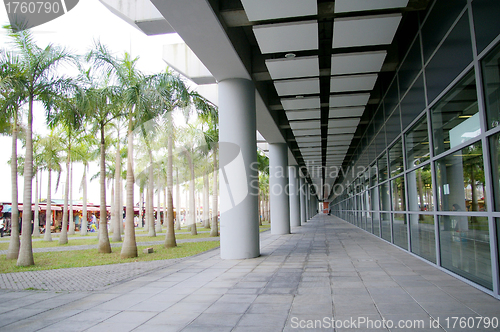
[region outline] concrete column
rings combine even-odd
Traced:
[[[300,206],[299,177],[298,173],[299,169],[298,166],[289,166],[288,170],[289,172],[289,193],[290,215],[290,227],[296,227],[301,226],[301,221],[300,219],[301,215]]]
[[[305,182],[304,178],[300,177],[299,181],[300,185],[299,191],[300,203],[300,220],[301,224],[305,223],[307,219],[306,216],[306,211],[305,186]]]
[[[255,88],[251,80],[241,79],[228,79],[218,83],[219,95],[219,115],[220,137],[219,155],[220,207],[221,212],[220,223],[220,245],[221,259],[240,259],[253,258],[260,255],[258,212],[258,185],[252,185],[258,178],[257,167],[253,167],[257,161]]]
[[[269,144],[269,171],[270,177],[269,177],[271,213],[271,234],[275,234],[279,235],[284,234],[290,234],[290,216],[288,190],[288,149],[286,143],[275,143],[273,144]]]

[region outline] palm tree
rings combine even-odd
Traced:
[[[65,50],[50,44],[43,49],[37,46],[28,30],[17,32],[12,32],[10,37],[13,37],[19,57],[24,79],[22,80],[23,84],[23,90],[26,94],[28,102],[28,112],[26,142],[25,172],[23,207],[23,220],[31,220],[32,183],[33,167],[33,145],[32,141],[33,109],[34,102],[38,100],[43,102],[47,111],[49,108],[48,101],[49,101],[67,87],[68,80],[56,74],[55,70],[59,64],[72,58]],[[24,222],[23,227],[17,266],[25,266],[34,265],[31,237],[31,222]]]
[[[137,257],[137,246],[135,238],[134,219],[134,205],[133,188],[134,184],[133,137],[134,128],[139,124],[144,122],[142,118],[151,119],[150,112],[153,109],[147,97],[151,95],[151,78],[144,75],[136,68],[137,58],[133,59],[126,52],[124,58],[118,59],[111,55],[107,48],[98,43],[95,49],[89,53],[87,58],[92,61],[96,68],[102,70],[107,76],[111,77],[115,80],[122,92],[123,100],[125,104],[124,115],[127,120],[127,143],[128,147],[126,189],[126,216],[125,235],[121,253],[121,258]]]
[[[218,110],[216,106],[198,94],[194,93],[193,92],[192,97],[199,116],[203,123],[207,125],[208,129],[203,131],[205,144],[209,147],[209,153],[211,150],[213,169],[213,182],[212,211],[212,219],[211,236],[218,237],[218,186],[217,182],[218,166],[217,158],[218,154],[218,143],[219,139],[218,120]]]
[[[84,90],[81,107],[85,112],[90,123],[93,127],[91,131],[100,133],[99,148],[99,161],[100,169],[99,173],[100,185],[100,210],[98,253],[111,253],[107,224],[106,193],[106,132],[106,128],[114,119],[120,115],[116,106],[122,98],[119,95],[120,90],[113,87],[100,87],[98,83],[103,84],[102,81],[96,83],[92,75],[93,74],[90,70],[82,74],[82,78],[87,81],[88,87]],[[91,51],[87,56],[87,60],[91,60],[95,51]],[[98,44],[97,48],[101,47]]]
[[[19,224],[18,197],[17,154],[17,143],[19,127],[19,109],[26,99],[26,91],[24,88],[25,82],[25,78],[20,58],[12,52],[0,50],[0,108],[4,123],[11,123],[10,133],[12,137],[11,170],[11,178],[12,196],[11,201],[12,205],[11,212],[11,233],[8,251],[6,255],[6,259],[18,259],[20,245]]]
[[[87,235],[87,229],[88,225],[87,216],[87,174],[89,167],[89,163],[97,159],[98,154],[98,150],[93,148],[97,142],[94,136],[90,132],[86,132],[85,134],[78,137],[75,145],[73,149],[74,156],[74,160],[82,163],[84,167],[83,174],[80,187],[83,191],[82,216],[82,220],[80,226],[80,235],[84,236]]]
[[[45,168],[48,172],[48,187],[47,192],[46,215],[46,223],[45,228],[44,241],[52,241],[51,232],[52,215],[51,206],[51,193],[52,175],[52,171],[56,171],[58,175],[56,188],[58,187],[61,171],[61,157],[59,154],[62,149],[61,144],[60,137],[52,130],[48,136],[41,138],[40,143],[43,147],[42,152]]]

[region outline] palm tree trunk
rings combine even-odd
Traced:
[[[69,230],[68,234],[70,235],[74,235],[75,233],[74,210],[73,212],[73,163],[71,163],[70,166],[70,193],[69,200],[70,198],[69,218]]]
[[[155,228],[156,233],[161,233],[162,229],[161,220],[161,191],[162,191],[160,187],[161,186],[160,173],[158,169],[158,188],[157,193],[158,191],[157,202],[158,203],[157,206],[158,206],[157,211],[157,217],[156,230]]]
[[[22,228],[21,242],[17,264],[19,266],[27,266],[34,265],[32,246],[31,230],[31,215],[32,217],[31,209],[33,166],[33,146],[32,137],[33,129],[32,131],[33,119],[33,95],[29,95],[28,130],[26,136],[26,147],[24,171],[24,182],[23,213],[22,217],[24,221]]]
[[[196,217],[195,194],[195,177],[193,160],[191,159],[190,152],[186,150],[186,155],[188,159],[189,168],[190,170],[189,193],[189,205],[190,219],[189,224],[191,228],[191,235],[197,235],[196,222]]]
[[[101,131],[100,162],[100,215],[98,235],[99,236],[98,249],[98,253],[111,253],[111,249],[108,232],[107,225],[106,193],[106,177],[105,154],[105,133],[104,125],[105,124],[101,123]]]
[[[203,185],[204,190],[203,199],[203,215],[204,227],[208,229],[210,229],[210,222],[211,222],[209,214],[209,209],[209,181],[208,174],[204,171],[203,177],[204,187]]]
[[[153,160],[152,153],[151,149],[148,149],[149,159],[150,167],[149,165],[148,176],[148,194],[149,216],[149,225],[148,236],[155,237],[156,237],[155,225],[154,210],[154,177]]]
[[[11,181],[12,185],[11,210],[11,236],[8,249],[6,256],[7,259],[17,259],[19,254],[20,246],[19,222],[18,199],[17,153],[17,135],[18,131],[17,120],[17,110],[15,110],[14,115],[12,134],[12,143],[11,166]]]
[[[69,187],[70,173],[70,155],[68,150],[68,154],[66,164],[66,176],[65,191],[64,198],[63,217],[61,229],[61,233],[59,237],[59,244],[67,244],[68,242],[67,229],[68,231],[68,203]]]
[[[117,142],[115,160],[115,194],[114,207],[113,234],[112,241],[117,242],[121,242],[121,228],[120,226],[123,222],[123,207],[121,199],[121,188],[120,184],[121,176],[121,166],[120,143],[120,131],[118,126],[117,135]]]
[[[122,247],[121,254],[121,258],[126,258],[137,257],[137,246],[135,236],[135,231],[133,219],[134,217],[134,199],[133,197],[134,191],[133,156],[133,140],[132,121],[130,118],[128,129],[128,146],[127,169],[126,192],[127,192],[126,207],[126,220],[124,241]]]
[[[149,232],[150,220],[150,214],[149,195],[149,184],[146,184],[145,202],[145,223],[144,230],[147,232]]]
[[[213,165],[214,169],[213,174],[213,186],[212,209],[212,226],[210,236],[214,237],[218,236],[218,189],[217,176],[218,172],[217,155],[217,149],[218,148],[214,147],[213,154]]]
[[[48,242],[52,241],[51,232],[52,217],[51,202],[51,170],[49,166],[48,173],[48,185],[47,194],[46,215],[46,223],[45,228],[44,241]]]
[[[180,209],[181,203],[180,187],[179,178],[179,170],[177,166],[176,168],[176,219],[176,228],[177,230],[181,230],[181,207]]]
[[[81,224],[80,233],[82,236],[86,236],[87,234],[88,223],[87,218],[87,180],[86,175],[87,169],[87,165],[84,165],[84,170],[82,182],[83,182],[83,200],[82,215],[82,219]]]
[[[36,237],[40,237],[39,220],[39,199],[38,195],[39,191],[39,179],[38,170],[35,175],[35,206],[34,215],[33,232],[33,236]]]
[[[166,248],[177,247],[174,226],[173,201],[173,197],[172,193],[173,187],[173,157],[172,153],[173,147],[173,140],[170,134],[168,137],[168,143],[167,147],[168,151],[167,164],[167,190],[166,192],[167,196],[166,198],[168,206],[167,207],[166,225],[167,229],[164,247]],[[180,227],[180,212],[179,205],[177,205],[177,216],[178,224]],[[177,199],[179,200],[178,184],[177,180]],[[178,171],[177,174],[178,177]]]
[[[115,186],[113,181],[111,181],[111,193],[110,202],[111,200],[110,207],[110,214],[109,229],[111,233],[119,232],[119,227],[117,230],[117,215],[115,207]]]

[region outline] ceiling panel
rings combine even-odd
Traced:
[[[321,134],[321,130],[319,129],[309,129],[307,130],[294,130],[293,133],[295,137],[306,136],[320,136]]]
[[[279,79],[293,78],[304,77],[315,77],[319,76],[319,62],[317,56],[310,57],[302,57],[291,59],[267,59],[265,62],[272,79],[274,80]]]
[[[263,54],[309,50],[318,49],[318,25],[317,21],[305,21],[307,22],[287,23],[262,25],[254,26],[253,30],[259,46]]]
[[[290,123],[290,127],[293,129],[291,130],[304,129],[316,129],[320,127],[320,121],[318,120],[310,120],[308,121],[291,121]]]
[[[328,128],[328,135],[347,134],[355,133],[355,132],[357,129],[357,127],[346,127],[342,128]]]
[[[382,9],[397,8],[401,8],[407,6],[409,0],[335,0],[335,13],[351,12]],[[253,0],[244,0],[247,1],[255,1]]]
[[[367,74],[365,75],[359,75],[339,76],[331,77],[330,88],[330,92],[340,92],[357,91],[361,91],[372,90],[376,82],[378,75],[376,74]]]
[[[331,64],[331,74],[334,75],[350,74],[363,73],[379,72],[381,69],[387,53],[386,51],[376,51],[372,52],[349,53],[345,54],[336,54],[332,55]]]
[[[389,14],[387,15],[368,16],[349,18],[341,18],[335,19],[334,24],[333,48],[339,48],[374,45],[386,45],[391,44],[402,17],[401,14]],[[298,44],[300,46],[300,40]]]
[[[338,95],[334,95],[330,96],[329,102],[330,107],[335,107],[358,106],[365,106],[368,102],[370,95],[369,93],[363,93],[361,94],[356,94]]]
[[[300,148],[301,153],[313,153],[321,155],[321,147],[303,147],[305,148]]]
[[[355,107],[335,108],[330,108],[329,113],[329,118],[333,118],[352,117],[361,117],[364,111],[365,107],[363,106],[361,107]]]
[[[338,128],[349,127],[353,127],[358,125],[360,120],[359,118],[355,118],[351,119],[330,119],[328,123],[328,128]]]
[[[274,82],[277,92],[279,96],[295,95],[320,94],[319,79],[317,78],[309,78],[307,79],[288,80],[276,81]]]
[[[296,136],[296,141],[299,142],[318,142],[319,145],[321,141],[321,137],[320,135],[314,136],[301,137],[294,134]]]
[[[282,98],[281,101],[282,105],[285,110],[296,110],[315,109],[320,108],[320,98],[318,97],[308,97],[304,98]]]
[[[317,0],[241,0],[242,3],[249,21],[257,21],[275,19],[289,17],[297,17],[313,15],[317,15]]]
[[[315,110],[292,111],[287,111],[286,114],[289,121],[294,120],[315,119],[320,119],[321,114],[319,109],[315,109]]]
[[[321,145],[321,141],[316,141],[318,142],[297,142],[297,145],[300,147],[298,148],[309,147],[320,147]]]

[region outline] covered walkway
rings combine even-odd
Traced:
[[[329,330],[333,319],[341,320],[343,327],[335,331],[354,331],[395,330],[386,328],[374,329],[383,319],[391,320],[395,328],[400,321],[408,327],[407,331],[462,331],[457,321],[455,328],[451,328],[455,318],[483,317],[487,318],[500,317],[499,301],[380,239],[336,217],[318,215],[305,225],[292,229],[293,235],[273,235],[268,232],[261,235],[261,256],[255,259],[239,260],[222,260],[218,249],[185,259],[143,275],[120,282],[95,292],[44,292],[2,290],[0,294],[0,330],[11,331],[214,331],[292,331],[316,325],[317,330]],[[500,330],[477,325],[473,330],[489,331]],[[439,320],[441,326],[430,327],[431,317]],[[417,324],[424,324],[426,328],[416,328]]]

